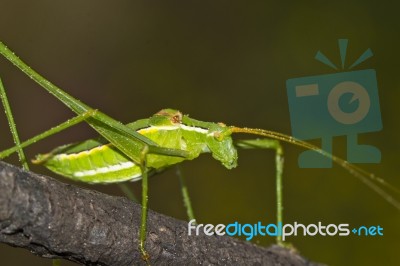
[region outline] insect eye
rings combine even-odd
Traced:
[[[181,123],[182,121],[182,115],[179,111],[178,113],[171,117],[172,124],[173,123]]]

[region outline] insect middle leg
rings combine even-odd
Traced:
[[[283,187],[282,183],[283,165],[284,160],[283,155],[283,150],[281,146],[279,141],[271,139],[264,138],[262,139],[238,140],[234,143],[239,147],[245,149],[271,149],[275,150],[276,177],[276,194],[277,208],[276,212],[277,218],[277,226],[281,225],[283,221],[283,196],[282,191]],[[283,245],[282,236],[278,234],[276,239],[278,245]]]
[[[185,208],[186,208],[187,214],[189,221],[196,220],[194,214],[191,202],[189,195],[188,189],[186,183],[186,179],[182,172],[181,167],[178,165],[176,165],[176,174],[178,175],[180,182],[180,186],[183,200]]]

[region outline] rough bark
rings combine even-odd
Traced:
[[[52,178],[24,171],[0,161],[0,241],[13,246],[25,248],[40,256],[50,258],[61,258],[89,265],[144,265],[138,250],[138,236],[140,220],[140,206],[124,198],[111,196],[62,183]],[[187,236],[187,223],[150,211],[148,219],[148,235],[146,247],[151,256],[151,265],[192,265],[196,264],[209,265],[316,265],[292,251],[275,246],[268,248],[259,247],[247,242],[228,237],[204,236]]]

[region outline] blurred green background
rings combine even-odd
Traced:
[[[400,146],[398,121],[400,89],[399,68],[400,48],[398,6],[378,1],[315,1],[281,4],[277,1],[68,1],[40,0],[32,1],[0,0],[0,39],[36,70],[68,92],[90,105],[123,122],[129,122],[149,116],[163,108],[172,107],[203,121],[225,122],[230,125],[264,128],[291,134],[285,83],[287,79],[335,72],[313,58],[317,50],[322,50],[334,63],[339,64],[337,38],[349,38],[348,63],[353,62],[367,47],[372,49],[374,56],[356,69],[375,69],[377,74],[383,124],[383,131],[360,135],[361,141],[378,147],[382,152],[382,163],[362,165],[364,169],[383,177],[398,187],[399,158]],[[292,237],[288,239],[302,254],[312,260],[332,265],[397,265],[400,212],[340,167],[322,170],[297,168],[297,157],[301,149],[285,144],[284,201],[286,223],[348,223],[352,226],[379,225],[384,228],[384,237]],[[239,168],[228,171],[206,154],[195,161],[184,163],[183,170],[187,177],[196,216],[201,223],[228,223],[236,221],[244,223],[275,222],[274,152],[265,151],[239,151]],[[71,117],[72,113],[7,62],[0,58],[0,73],[8,93],[22,139],[26,139]],[[153,210],[181,219],[186,219],[175,171],[172,169],[150,180],[150,206]],[[97,136],[87,125],[80,125],[26,149],[30,158],[55,146]],[[0,244],[0,265],[50,265],[50,261],[36,257],[25,250],[13,248]],[[10,147],[13,143],[3,114],[0,118],[0,149]],[[340,137],[334,139],[334,153],[345,158],[346,138]],[[122,195],[116,186],[90,186],[77,185],[115,195]],[[253,240],[260,245],[271,245],[273,238],[265,237]],[[53,175],[40,167],[31,167],[36,172]],[[140,182],[132,184],[136,192],[140,193]],[[17,164],[18,160],[14,157],[6,161]]]

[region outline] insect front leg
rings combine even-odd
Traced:
[[[281,146],[279,141],[271,139],[263,138],[265,139],[240,140],[235,141],[235,144],[239,147],[245,149],[271,149],[275,150],[276,175],[276,187],[277,209],[277,225],[279,226],[283,221],[283,198],[282,191],[283,187],[282,184],[283,164],[284,160],[283,155],[283,150]],[[283,245],[282,237],[278,234],[277,238],[277,242],[279,245]]]

